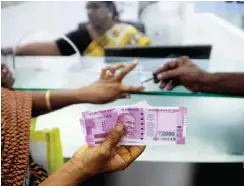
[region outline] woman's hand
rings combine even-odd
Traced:
[[[104,172],[111,172],[116,171],[123,170],[129,166],[144,150],[146,146],[121,146],[117,147],[118,143],[125,132],[123,124],[117,124],[109,133],[103,143],[97,146],[85,146],[78,150],[73,156],[71,160],[75,166],[79,167],[81,172],[88,176],[92,176],[99,173]]]
[[[146,146],[121,146],[117,147],[118,143],[125,132],[123,124],[117,124],[108,134],[106,138],[100,145],[92,147],[85,146],[77,151],[69,161],[68,161],[58,170],[50,176],[43,182],[39,185],[43,186],[56,185],[62,186],[73,185],[79,185],[85,180],[89,177],[99,173],[106,172],[112,172],[122,170],[128,167],[144,150]]]
[[[101,74],[100,79],[89,86],[85,88],[79,89],[81,90],[84,96],[84,90],[88,96],[89,95],[90,96],[86,98],[86,101],[90,103],[101,104],[113,101],[117,99],[123,98],[127,98],[131,95],[128,94],[143,90],[145,88],[142,86],[130,86],[122,85],[122,81],[125,76],[131,71],[135,68],[138,63],[139,62],[135,61],[128,65],[120,64],[113,65],[115,66],[106,67],[102,70]],[[117,74],[115,74],[118,69],[123,69]]]
[[[1,86],[5,88],[12,89],[14,81],[14,78],[13,78],[12,74],[9,69],[5,64],[1,64]]]

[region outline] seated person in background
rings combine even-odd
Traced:
[[[131,25],[125,23],[121,23],[118,19],[118,13],[114,2],[110,1],[91,1],[87,3],[87,11],[89,22],[80,27],[76,30],[71,32],[66,35],[76,46],[79,50],[81,54],[91,56],[104,56],[104,47],[111,47],[131,45],[135,45],[142,46],[150,44],[150,39]],[[74,49],[70,46],[68,42],[63,39],[59,39],[51,42],[40,42],[32,43],[16,48],[15,55],[47,55],[45,56],[54,55],[71,55],[75,53]],[[9,53],[9,50],[6,49],[1,51],[4,53]]]

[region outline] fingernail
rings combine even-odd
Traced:
[[[134,60],[133,64],[134,63],[137,64],[138,62],[138,60]]]
[[[160,81],[163,77],[163,74],[161,73],[157,75],[157,77]]]
[[[124,130],[124,125],[120,123],[118,123],[115,128],[117,132],[120,132]]]

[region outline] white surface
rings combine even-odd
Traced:
[[[46,169],[44,170],[48,170],[48,165],[47,148],[47,143],[45,142],[37,141],[33,141],[35,142],[30,142],[30,154],[33,160],[33,162],[37,163],[37,164],[41,165]]]
[[[173,44],[180,45],[182,42],[183,37],[183,33],[184,32],[178,31],[183,29],[184,22],[180,14],[181,7],[181,3],[180,2],[172,1],[160,1],[160,2],[153,4],[149,5],[141,12],[140,19],[143,23],[144,21],[146,33],[151,40],[151,45],[175,45]],[[159,20],[160,17],[160,22]]]
[[[236,3],[239,1],[225,2],[227,1],[211,2],[212,1],[207,2],[203,2],[199,1],[200,2],[195,2],[196,7],[198,12],[203,12],[222,13],[238,15],[244,15],[244,4],[242,3]]]
[[[216,61],[220,62],[223,61],[223,66],[231,69],[237,65],[231,63],[234,61],[239,61],[239,65],[244,63],[244,57],[243,53],[244,49],[244,31],[237,27],[231,23],[213,14],[209,13],[196,13],[194,9],[194,2],[188,2],[186,8],[185,14],[185,18],[184,30],[183,44],[210,44],[213,46],[213,50],[211,54],[211,61]],[[209,67],[215,70],[219,70],[216,68],[211,66]]]

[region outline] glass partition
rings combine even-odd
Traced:
[[[14,71],[15,80],[14,88],[20,90],[35,90],[58,89],[70,89],[77,88],[88,85],[98,79],[102,68],[109,65],[112,65],[117,62],[129,63],[136,58],[129,58],[112,57],[107,63],[105,58],[95,57],[83,57],[79,60],[68,57],[16,57],[16,68]],[[171,59],[137,58],[139,61],[137,68],[127,75],[124,81],[125,84],[132,85],[139,85],[147,79],[152,78],[152,73],[157,67],[161,66]],[[199,93],[193,93],[181,86],[176,88],[172,91],[162,90],[159,88],[159,84],[155,84],[153,81],[149,81],[143,84],[145,86],[145,90],[137,94],[146,94],[174,96],[220,97],[232,97],[227,95]],[[209,70],[209,60],[193,59],[193,62],[205,70]],[[218,69],[222,69],[221,65]]]

